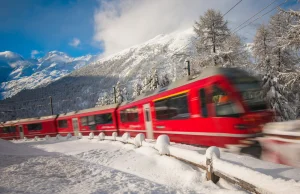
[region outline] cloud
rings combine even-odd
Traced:
[[[69,45],[74,47],[78,47],[78,46],[80,43],[80,39],[76,38],[72,38],[74,39],[69,43]]]
[[[41,53],[40,51],[36,50],[32,50],[31,53],[31,58],[35,58],[35,56]]]
[[[216,0],[212,1],[202,0],[122,0],[103,1],[100,1],[99,9],[96,10],[94,16],[94,25],[95,31],[94,36],[94,40],[104,45],[105,55],[114,53],[129,47],[146,41],[160,34],[170,33],[177,30],[183,30],[192,27],[194,23],[207,9],[212,8],[219,10],[223,13],[227,12],[231,7],[237,3],[237,0]],[[260,1],[262,0],[255,0],[251,1],[243,1],[235,8],[227,14],[225,18],[229,21],[229,27],[234,28],[257,12],[263,7],[269,4],[272,0]],[[242,35],[248,39],[252,39],[256,29],[250,26],[240,31]],[[262,22],[268,20],[268,14],[261,19],[257,22]]]

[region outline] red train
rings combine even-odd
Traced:
[[[84,136],[93,131],[96,135],[102,131],[107,135],[111,135],[112,132],[118,132],[119,136],[128,131],[133,136],[139,133],[144,133],[148,139],[156,138],[162,134],[167,134],[173,142],[178,142],[197,145],[225,147],[226,144],[238,144],[240,140],[254,136],[261,132],[262,125],[272,120],[273,116],[272,111],[268,110],[263,98],[259,81],[244,71],[233,68],[206,68],[200,76],[193,78],[189,77],[175,82],[168,86],[143,94],[133,101],[89,109],[53,116],[5,122],[0,124],[0,137],[6,139],[40,136],[71,133],[76,136],[80,131]]]

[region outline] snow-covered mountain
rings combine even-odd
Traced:
[[[26,60],[21,56],[19,54],[8,51],[0,52],[0,99],[10,97],[25,89],[32,89],[38,87],[45,86],[50,83],[62,77],[83,66],[92,62],[96,59],[96,56],[88,55],[83,57],[73,58],[62,52],[54,51],[47,53],[44,57],[37,59],[30,59]]]
[[[39,87],[33,90],[24,90],[15,95],[11,100],[16,101],[20,101],[36,99],[41,99],[31,103],[25,103],[15,104],[17,109],[22,109],[26,108],[26,111],[19,111],[17,117],[26,117],[31,116],[50,115],[49,100],[44,98],[51,95],[53,99],[54,114],[87,108],[94,107],[99,97],[105,92],[112,93],[112,88],[119,80],[128,90],[130,94],[133,83],[141,80],[150,73],[153,69],[157,69],[159,75],[167,74],[172,79],[179,78],[187,74],[185,60],[196,55],[195,42],[195,35],[192,28],[184,31],[169,34],[159,35],[144,43],[131,47],[113,55],[107,56],[78,69],[58,80],[44,87]],[[57,67],[61,67],[64,61],[74,61],[67,64],[73,64],[75,69],[75,59],[71,59],[56,53],[54,58],[61,63],[51,61],[52,52],[39,60],[36,69],[41,70],[31,75],[27,79],[31,79],[31,85],[39,84],[43,82],[47,83],[47,76],[51,81],[56,78],[51,76]],[[63,71],[57,71],[61,76],[67,74],[67,70]],[[26,82],[26,77],[17,83],[22,85]]]

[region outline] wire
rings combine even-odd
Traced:
[[[241,0],[237,3],[224,14],[221,16],[223,17],[227,14],[233,9],[240,3],[243,1]]]
[[[280,6],[288,2],[287,1],[288,0],[284,0],[286,1],[282,3],[278,5],[269,11],[257,18],[246,25],[239,29],[233,32],[234,33],[235,33],[243,29],[247,26],[251,24],[261,18],[267,14],[271,12]]]
[[[266,9],[270,6],[277,1],[279,0],[275,0],[269,4],[258,12],[252,16],[244,22],[238,26],[234,29],[231,31],[234,31],[238,29],[244,24],[249,21],[257,15]]]

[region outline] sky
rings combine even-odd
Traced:
[[[115,53],[134,45],[142,43],[160,34],[165,34],[186,29],[191,28],[196,20],[209,8],[213,8],[225,13],[240,0],[124,0],[1,0],[0,5],[0,52],[7,50],[21,54],[25,58],[38,58],[53,50],[62,51],[74,57],[90,54],[98,54],[107,55]],[[261,14],[263,14],[284,2],[287,2],[280,6],[284,9],[299,9],[299,5],[296,0],[242,0],[235,8],[225,15],[226,19],[230,28],[234,29],[263,8],[273,2],[273,4]],[[262,23],[267,23],[270,16],[278,10],[276,9],[242,30],[237,33],[247,42],[251,42],[255,33],[257,26]]]

